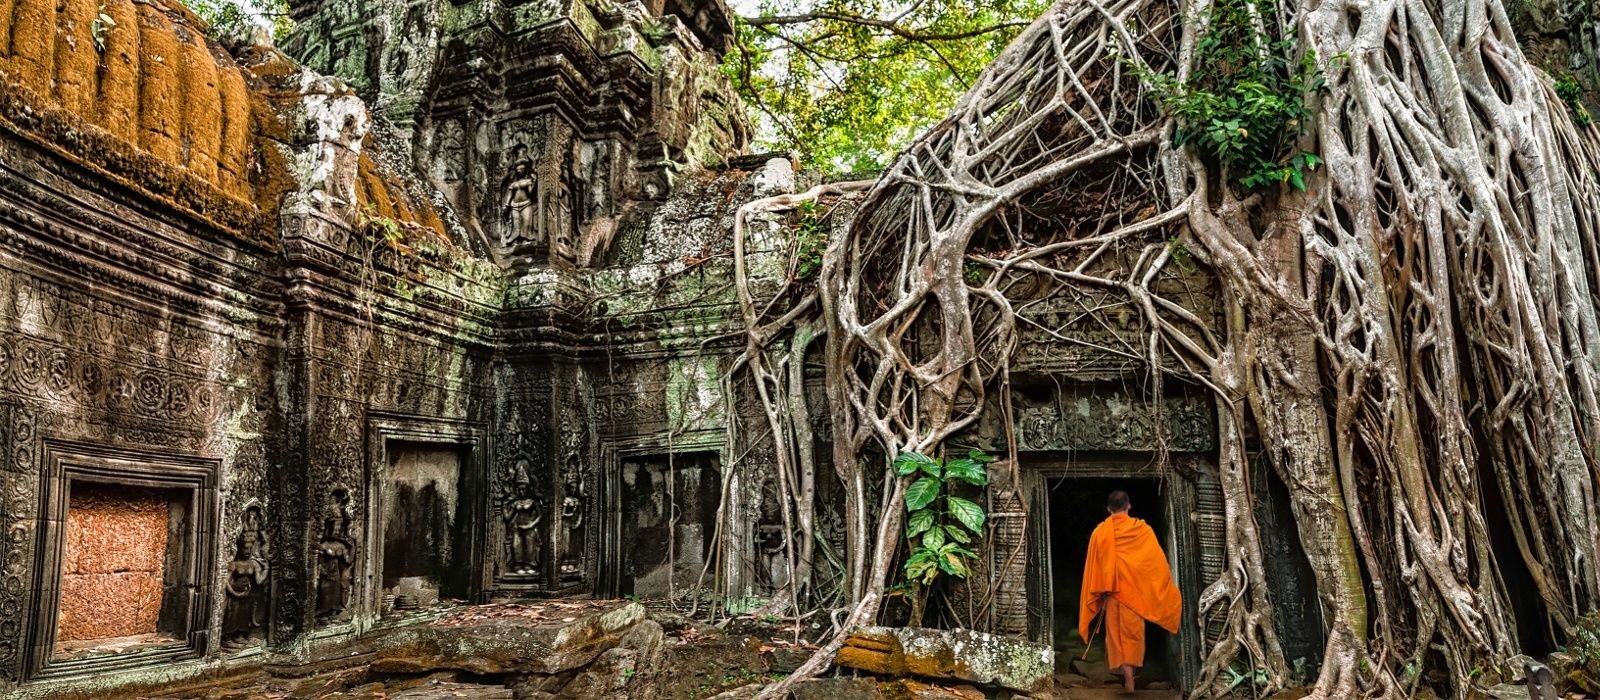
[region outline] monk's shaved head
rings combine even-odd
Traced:
[[[1106,504],[1108,511],[1115,513],[1127,511],[1130,506],[1129,496],[1125,491],[1119,490],[1114,490],[1108,496]]]

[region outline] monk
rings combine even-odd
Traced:
[[[1119,490],[1110,493],[1107,500],[1108,516],[1091,535],[1080,599],[1079,632],[1086,643],[1092,643],[1091,622],[1100,614],[1106,640],[1108,668],[1121,670],[1126,692],[1134,691],[1134,671],[1143,665],[1145,649],[1145,621],[1153,622],[1173,633],[1177,632],[1182,612],[1181,596],[1153,530],[1145,521],[1129,516],[1130,500],[1126,492]]]

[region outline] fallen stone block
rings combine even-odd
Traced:
[[[537,623],[522,619],[491,619],[462,624],[434,624],[408,628],[395,632],[377,652],[371,669],[380,673],[425,673],[442,670],[456,670],[479,674],[528,674],[553,675],[587,666],[607,650],[618,645],[624,634],[645,620],[645,609],[637,603],[627,603],[611,610],[557,623]]]
[[[961,680],[984,685],[991,685],[1035,695],[1046,695],[1052,690],[1054,678],[1054,650],[1048,646],[1002,636],[962,629],[950,630],[870,627],[852,632],[836,656],[835,663],[840,666],[890,676],[914,675],[928,678]]]

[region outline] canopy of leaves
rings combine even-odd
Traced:
[[[250,37],[255,26],[263,26],[269,29],[274,41],[282,41],[293,27],[287,0],[182,0],[183,4],[207,22],[209,35],[219,39],[241,39]]]
[[[724,67],[747,102],[758,127],[758,148],[797,151],[807,163],[839,173],[880,171],[919,132],[945,116],[978,73],[1033,19],[1045,10],[1049,0],[752,0],[732,3],[743,11],[737,48],[729,53]]]

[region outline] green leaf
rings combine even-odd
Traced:
[[[968,459],[981,464],[986,464],[996,461],[997,458],[979,450],[971,450],[968,454]]]
[[[987,471],[982,465],[969,459],[956,459],[946,465],[946,479],[962,481],[974,485],[981,486],[987,484]]]
[[[952,525],[943,526],[946,536],[949,540],[963,544],[967,544],[972,541],[972,537],[964,530],[961,527]]]
[[[935,520],[935,513],[931,510],[924,509],[913,512],[908,518],[907,525],[907,539],[912,538],[922,533],[927,531],[934,526]]]
[[[940,527],[933,527],[923,534],[921,541],[921,546],[933,549],[938,549],[945,546],[945,541],[944,528]]]
[[[983,508],[975,502],[953,495],[948,498],[949,514],[975,534],[982,534],[986,518]]]
[[[925,475],[909,486],[904,494],[907,511],[918,511],[926,508],[937,498],[941,485],[939,480]]]
[[[930,457],[909,451],[898,454],[894,464],[894,470],[897,476],[904,477],[912,475],[926,464],[935,462]]]
[[[941,557],[937,560],[939,569],[952,576],[959,578],[966,578],[970,572],[968,567],[965,562],[960,557],[953,553],[948,553]]]
[[[1298,170],[1291,170],[1289,172],[1289,180],[1294,189],[1298,191],[1305,192],[1306,186],[1302,173]]]

